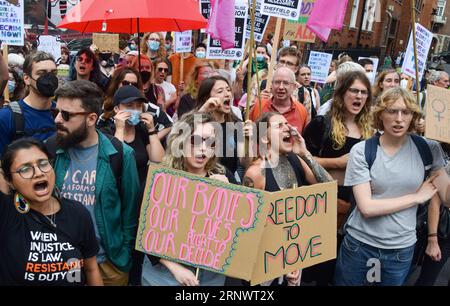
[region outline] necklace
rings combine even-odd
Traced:
[[[53,205],[55,200],[53,199],[55,198],[51,198],[52,200],[51,199],[50,209],[52,214],[50,216],[43,214],[45,218],[49,221],[51,225],[55,228],[57,227],[56,222],[56,212],[54,212],[54,205]]]

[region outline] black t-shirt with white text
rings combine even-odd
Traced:
[[[65,199],[61,199],[61,207],[53,219],[56,227],[43,215],[31,209],[26,213],[20,213],[15,207],[12,196],[8,196],[0,193],[0,285],[63,285],[68,286],[85,285],[84,260],[95,256],[99,249],[96,239],[93,224],[88,211],[81,204]]]

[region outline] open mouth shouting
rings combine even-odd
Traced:
[[[47,180],[45,179],[37,181],[33,185],[33,189],[37,196],[45,196],[49,194],[51,192],[48,187],[49,187],[49,184]]]

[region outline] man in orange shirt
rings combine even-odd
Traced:
[[[257,101],[254,105],[250,112],[250,120],[255,121],[259,118],[262,113],[269,112],[277,112],[284,116],[290,125],[297,127],[298,130],[301,134],[308,121],[308,116],[306,108],[300,103],[292,98],[292,94],[296,88],[296,78],[294,72],[290,69],[286,67],[279,67],[274,73],[272,82],[271,91],[272,95],[270,99],[262,99],[262,102]]]
[[[174,53],[168,58],[171,63],[172,69],[172,73],[170,81],[177,89],[179,95],[181,95],[184,90],[184,84],[191,73],[198,59],[191,53]],[[183,83],[180,82],[180,71],[181,56],[182,54],[184,59],[183,68]]]

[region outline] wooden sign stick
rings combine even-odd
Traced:
[[[269,73],[267,79],[266,88],[264,89],[269,90],[270,90],[271,82],[272,84],[273,73],[276,61],[279,42],[280,34],[281,30],[282,20],[281,18],[277,18],[276,22],[275,35],[274,35],[272,51],[270,64],[269,67]]]
[[[181,53],[180,56],[180,79],[179,83],[183,82],[184,70],[184,53]]]
[[[8,46],[7,44],[3,44],[3,60],[5,61],[6,65],[7,67],[8,65]],[[8,85],[6,85],[3,93],[4,97],[4,101],[9,101],[10,97],[9,89]]]

